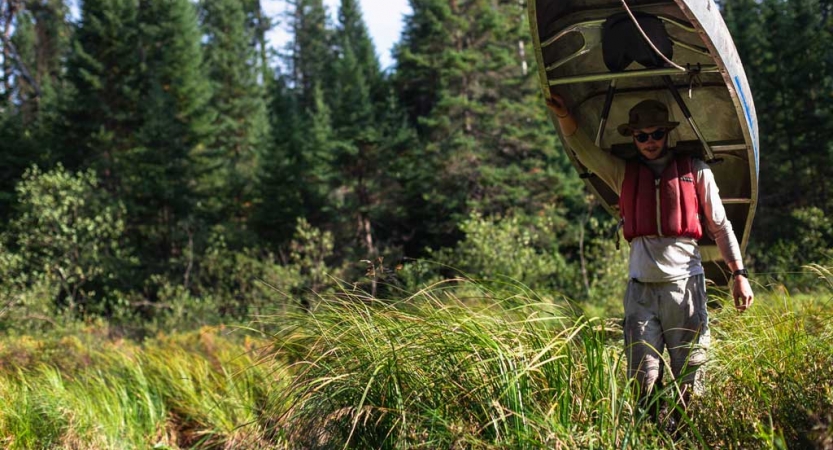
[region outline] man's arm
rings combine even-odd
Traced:
[[[580,130],[574,117],[561,96],[554,95],[547,101],[547,105],[556,117],[565,139],[574,152],[579,161],[590,171],[595,174],[618,194],[624,179],[626,165],[625,161],[606,152],[597,147],[589,138],[584,131]]]
[[[696,160],[695,165],[697,172],[697,185],[698,195],[701,201],[708,231],[714,238],[724,260],[733,273],[744,268],[739,246],[731,224],[726,215],[712,171],[704,162]],[[741,275],[733,276],[733,286],[732,290],[736,308],[742,312],[749,308],[754,300],[754,295],[747,277]]]

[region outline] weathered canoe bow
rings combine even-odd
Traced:
[[[713,0],[626,1],[618,0],[530,0],[528,4],[530,23],[542,89],[545,97],[555,92],[565,98],[583,130],[602,148],[624,158],[632,157],[637,153],[629,138],[619,135],[615,126],[627,122],[629,109],[643,99],[657,99],[668,106],[672,120],[682,124],[670,133],[670,144],[679,150],[693,153],[709,163],[714,173],[728,215],[744,253],[747,247],[758,196],[758,127],[752,96],[739,56],[718,8]],[[588,186],[600,199],[610,213],[618,217],[618,195],[577,161],[571,150],[568,155]],[[699,243],[708,278],[721,285],[727,282],[727,270],[713,240],[706,235]]]

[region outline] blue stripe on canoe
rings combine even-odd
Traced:
[[[759,160],[758,137],[751,114],[751,110],[749,106],[743,89],[741,89],[739,76],[737,74],[734,79],[736,89],[740,96],[742,104],[749,128],[754,150],[756,176],[759,175]]]

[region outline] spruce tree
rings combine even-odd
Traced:
[[[330,92],[329,88],[333,82],[332,65],[333,53],[331,47],[331,37],[332,31],[329,27],[327,12],[322,0],[291,0],[289,4],[293,11],[290,20],[290,25],[293,38],[289,63],[292,71],[292,84],[299,94],[301,110],[310,110],[315,108],[315,85],[324,90],[323,95],[327,96]]]
[[[209,125],[205,107],[210,93],[202,62],[202,53],[195,8],[188,0],[87,0],[82,4],[81,19],[70,59],[68,78],[74,89],[65,118],[65,142],[61,157],[69,167],[93,167],[100,175],[104,187],[127,208],[127,232],[133,244],[139,250],[143,268],[149,273],[165,272],[169,259],[183,255],[188,233],[193,233],[194,184],[195,178],[192,153],[202,145]]]
[[[26,2],[16,16],[16,25],[11,40],[19,57],[19,62],[11,67],[13,78],[10,82],[11,91],[6,93],[9,103],[0,120],[0,219],[8,218],[12,211],[15,195],[14,187],[25,170],[35,164],[49,164],[57,140],[58,110],[63,89],[63,65],[69,45],[70,28],[66,20],[66,7],[61,0],[31,0]]]
[[[362,72],[363,78],[374,104],[384,104],[387,94],[377,54],[363,18],[362,12],[358,0],[341,0],[338,16],[338,23],[336,28],[334,40],[340,56],[344,57],[344,49],[350,48],[357,65]]]
[[[333,84],[333,49],[326,11],[322,0],[296,0],[289,3],[291,14],[288,23],[293,38],[286,58],[287,74],[276,78],[270,93],[269,121],[272,137],[258,177],[259,198],[256,214],[257,229],[274,247],[289,242],[298,217],[305,217],[316,227],[329,226],[334,209],[328,202],[332,188],[334,134],[332,126]],[[278,211],[285,213],[278,218]]]
[[[260,70],[257,54],[257,30],[251,27],[242,3],[238,0],[214,0],[201,2],[201,7],[206,66],[211,82],[213,94],[209,105],[214,114],[209,139],[200,155],[201,165],[204,169],[198,183],[202,205],[213,223],[226,223],[240,230],[245,229],[250,216],[257,162],[267,138],[267,121],[263,87],[258,81]]]
[[[307,127],[305,137],[301,145],[291,150],[299,153],[298,164],[296,168],[301,176],[301,192],[303,197],[304,215],[314,225],[320,226],[328,224],[335,211],[333,207],[333,202],[329,201],[333,180],[336,140],[332,124],[332,117],[331,110],[326,101],[324,91],[320,83],[314,83],[312,90],[313,106],[305,111]]]
[[[459,236],[457,225],[474,210],[503,216],[515,208],[528,213],[540,213],[545,205],[554,203],[567,210],[577,210],[583,202],[580,185],[558,144],[551,126],[546,121],[533,70],[527,70],[529,63],[516,43],[529,41],[523,10],[517,2],[476,0],[461,1],[415,0],[412,4],[413,14],[407,18],[403,39],[396,51],[398,66],[396,81],[402,101],[419,133],[423,148],[423,156],[412,163],[409,185],[414,222],[424,224],[425,239],[434,246],[448,246]]]
[[[205,139],[210,128],[210,119],[206,107],[212,93],[205,73],[195,5],[186,0],[141,0],[139,5],[137,43],[141,61],[138,83],[140,124],[136,132],[136,145],[125,154],[123,171],[126,175],[122,184],[132,226],[138,231],[146,267],[157,272],[165,268],[170,258],[181,258],[186,252],[186,247],[194,232],[195,197],[194,186],[196,177],[193,161],[194,153],[205,146]]]
[[[119,173],[122,155],[136,145],[135,134],[139,127],[139,81],[141,62],[136,46],[138,39],[138,3],[134,0],[85,0],[81,6],[81,17],[74,38],[68,63],[67,78],[71,89],[60,134],[64,137],[61,149],[55,157],[69,169],[95,167],[105,188],[115,194],[123,174]]]
[[[291,87],[287,76],[279,76],[270,83],[268,116],[270,127],[270,139],[257,174],[257,192],[253,222],[258,235],[271,247],[276,250],[289,241],[294,231],[297,219],[303,215],[302,185],[299,171],[301,151],[295,151],[302,147],[304,139],[304,119],[298,103],[298,97]]]
[[[271,50],[268,45],[267,40],[267,33],[272,29],[273,25],[272,21],[266,14],[263,8],[260,0],[246,0],[242,3],[247,20],[247,27],[251,34],[253,41],[252,43],[256,50],[255,55],[259,69],[259,81],[265,83],[273,78],[273,72],[269,62],[270,54]]]
[[[815,0],[766,0],[759,2],[732,0],[725,5],[724,12],[750,81],[758,115],[760,139],[759,206],[756,213],[756,230],[752,252],[763,270],[791,270],[795,265],[808,263],[809,253],[818,254],[816,247],[829,247],[833,242],[824,220],[819,220],[814,210],[826,215],[833,207],[831,186],[829,179],[832,174],[828,162],[833,153],[830,143],[833,136],[833,123],[829,99],[833,97],[833,57],[831,28],[825,18],[825,3]]]
[[[373,92],[381,93],[381,75],[372,42],[369,37],[357,3],[352,0],[342,0],[339,15],[339,22],[334,37],[338,58],[334,66],[335,79],[333,124],[335,137],[333,174],[334,190],[341,193],[334,207],[337,213],[334,217],[340,220],[338,237],[345,239],[354,247],[363,248],[361,258],[373,259],[378,252],[373,230],[372,217],[377,212],[382,195],[380,191],[386,156],[381,150],[383,137],[374,102]]]

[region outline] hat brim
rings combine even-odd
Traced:
[[[665,128],[670,131],[679,125],[679,122],[664,122],[660,123],[638,124],[634,124],[628,123],[619,125],[617,129],[621,136],[627,136],[632,135],[633,131],[636,129],[648,128],[653,127]]]

